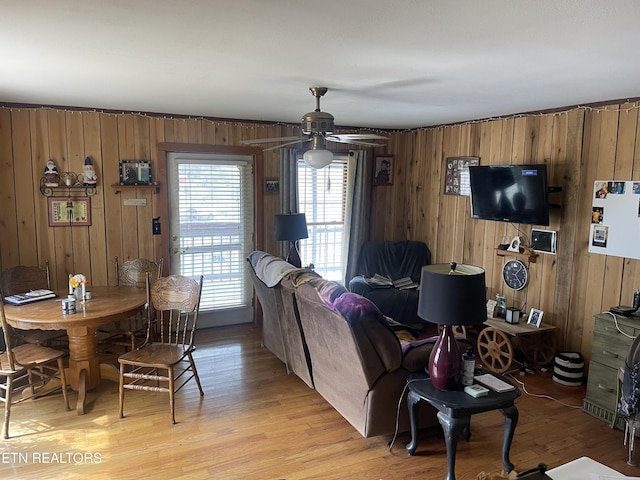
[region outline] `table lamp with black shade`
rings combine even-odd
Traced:
[[[439,264],[427,265],[422,268],[419,292],[418,315],[428,322],[443,325],[443,329],[434,346],[429,359],[428,372],[435,387],[444,390],[452,390],[458,388],[462,366],[462,353],[459,349],[452,330],[455,325],[472,325],[481,324],[487,319],[485,272],[481,267],[452,263],[450,264]]]
[[[286,258],[286,261],[297,267],[301,268],[301,261],[297,244],[298,240],[308,237],[306,218],[304,213],[293,213],[289,214],[275,214],[275,239],[281,241],[289,241],[291,244],[289,252]]]

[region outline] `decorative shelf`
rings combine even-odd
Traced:
[[[539,255],[535,253],[522,253],[505,250],[500,249],[496,248],[495,251],[498,256],[503,256],[515,257],[520,259],[525,260],[531,263],[536,263],[537,259]]]
[[[145,185],[127,185],[113,184],[112,187],[116,195],[124,191],[137,190],[152,190],[156,195],[159,191],[159,184]]]
[[[60,175],[61,183],[57,186],[48,186],[45,177],[42,177],[40,181],[40,192],[46,197],[56,196],[65,197],[84,197],[93,196],[97,193],[97,189],[96,185],[85,185],[82,183],[84,178],[82,175],[77,175],[72,172],[64,172]]]

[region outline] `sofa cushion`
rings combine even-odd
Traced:
[[[323,281],[315,283],[316,290],[327,306],[340,314],[344,318],[351,328],[363,354],[371,348],[382,363],[386,371],[393,371],[400,367],[402,358],[400,342],[380,311],[373,302],[362,296],[349,292],[336,282]],[[365,337],[368,341],[368,346],[361,342]]]

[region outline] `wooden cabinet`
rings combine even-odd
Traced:
[[[623,365],[634,337],[640,334],[640,321],[617,316],[617,327],[613,316],[608,314],[597,314],[595,318],[591,359],[589,366],[589,374],[587,384],[586,396],[583,402],[583,410],[587,413],[610,424],[613,422],[617,408],[618,398],[618,372]],[[622,428],[622,422],[617,421],[615,426]]]

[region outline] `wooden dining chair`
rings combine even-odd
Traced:
[[[163,277],[151,283],[148,275],[149,289],[148,327],[150,330],[155,314],[155,321],[158,331],[157,341],[150,340],[136,350],[124,354],[119,357],[120,372],[119,377],[119,417],[124,418],[124,393],[126,389],[139,390],[149,392],[168,392],[172,423],[175,424],[175,394],[190,380],[194,378],[202,397],[204,396],[192,354],[194,350],[194,339],[199,309],[203,277],[200,276],[199,282],[181,275],[172,275],[167,277]]]
[[[0,276],[0,291],[3,297],[12,295],[21,294],[32,290],[45,289],[51,289],[49,263],[45,262],[45,269],[35,266],[18,265],[3,271]],[[14,329],[14,333],[22,343],[29,343],[44,346],[65,346],[67,342],[65,330],[42,330],[36,329],[30,330]]]
[[[129,318],[101,326],[98,330],[98,339],[100,351],[104,353],[116,350],[120,353],[133,350],[145,340],[147,331],[147,316],[144,310],[136,315]],[[116,276],[119,286],[127,286],[139,288],[146,288],[146,274],[149,273],[152,281],[162,277],[163,262],[162,258],[157,262],[141,258],[126,261],[120,265],[116,256],[115,262]]]
[[[2,434],[4,439],[9,439],[9,424],[12,405],[52,392],[47,382],[57,377],[60,382],[66,411],[70,410],[69,405],[63,359],[66,353],[62,351],[34,344],[27,343],[14,346],[15,340],[12,329],[7,323],[4,311],[4,305],[0,301],[0,324],[3,332],[4,344],[4,349],[0,349],[0,388],[3,393],[0,399],[5,404],[4,419]]]

